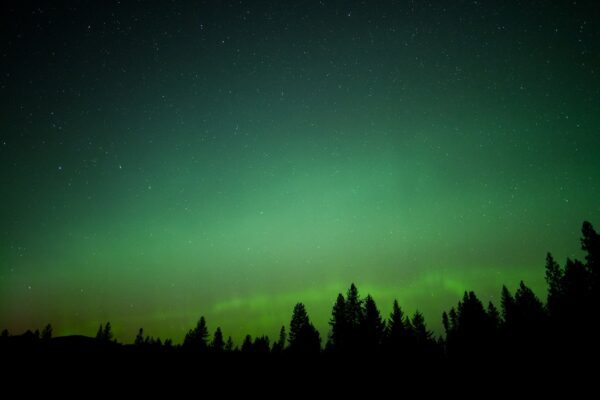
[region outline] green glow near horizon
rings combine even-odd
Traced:
[[[441,333],[441,312],[456,304],[464,290],[474,290],[485,301],[497,301],[502,283],[513,289],[522,279],[544,299],[544,256],[549,250],[562,262],[567,257],[579,257],[579,230],[583,219],[600,225],[600,121],[598,34],[581,5],[493,10],[462,3],[457,9],[407,9],[400,5],[373,7],[351,2],[352,14],[334,1],[320,9],[293,10],[283,5],[235,6],[222,14],[189,3],[180,14],[161,5],[108,7],[129,30],[116,29],[112,15],[92,5],[93,15],[75,9],[75,17],[48,9],[58,22],[48,25],[44,15],[32,17],[25,4],[12,19],[0,74],[1,123],[0,140],[0,326],[16,333],[52,322],[56,334],[94,334],[100,322],[111,321],[118,339],[130,343],[141,326],[150,335],[179,341],[203,314],[211,332],[219,325],[239,343],[244,334],[276,336],[280,325],[288,325],[294,303],[303,301],[325,340],[332,303],[354,281],[363,296],[370,292],[386,317],[395,297],[410,315],[418,308],[436,333]],[[466,18],[456,30],[458,15]]]

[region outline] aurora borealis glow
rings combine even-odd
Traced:
[[[1,13],[0,118],[0,327],[16,332],[52,323],[56,334],[94,334],[100,322],[110,320],[118,339],[130,342],[140,326],[149,334],[179,341],[201,314],[206,316],[211,334],[218,325],[238,342],[245,333],[275,335],[281,325],[288,325],[293,305],[302,300],[324,339],[334,298],[354,281],[363,295],[371,292],[386,317],[395,297],[411,315],[418,306],[431,328],[439,332],[441,311],[454,304],[465,289],[474,289],[483,300],[497,300],[502,283],[513,289],[522,279],[543,297],[545,253],[550,250],[561,263],[568,256],[579,256],[579,229],[584,219],[600,225],[600,34],[597,2],[358,1],[170,2],[51,2],[9,2]]]

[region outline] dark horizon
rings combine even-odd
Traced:
[[[181,344],[149,335],[141,328],[132,344],[119,343],[114,337],[110,321],[100,325],[95,338],[78,335],[54,337],[50,323],[41,332],[29,330],[21,335],[10,335],[6,328],[0,335],[0,353],[7,355],[46,354],[135,354],[207,354],[218,357],[228,354],[255,355],[317,355],[322,353],[332,355],[369,355],[400,357],[411,362],[428,363],[433,366],[448,362],[471,362],[478,360],[490,365],[515,361],[514,357],[529,360],[546,360],[550,361],[581,360],[596,357],[600,348],[596,336],[597,322],[592,318],[590,327],[580,323],[586,318],[597,313],[600,302],[600,236],[587,220],[582,226],[581,249],[586,253],[584,261],[568,259],[564,266],[560,266],[549,252],[546,257],[545,278],[548,286],[546,302],[541,301],[534,292],[521,281],[517,290],[513,294],[503,285],[500,304],[489,303],[485,306],[473,291],[466,291],[456,306],[443,313],[442,318],[445,334],[437,337],[428,329],[426,319],[418,311],[410,317],[395,300],[390,317],[382,316],[374,298],[369,295],[363,297],[353,282],[345,295],[340,292],[331,310],[330,329],[325,337],[315,328],[303,303],[296,303],[289,325],[281,327],[278,337],[270,338],[266,335],[254,337],[247,334],[243,342],[237,344],[217,326],[212,337],[205,317],[201,316],[196,326],[189,330]]]

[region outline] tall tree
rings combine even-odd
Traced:
[[[51,325],[52,324],[47,324],[42,331],[41,335],[41,339],[45,341],[49,341],[52,338],[53,334],[53,329]]]
[[[332,317],[329,323],[331,327],[331,333],[330,337],[331,343],[331,348],[335,351],[344,351],[346,342],[347,330],[348,323],[346,317],[346,303],[343,295],[339,293],[332,310]]]
[[[418,349],[422,352],[427,352],[431,344],[432,336],[432,332],[428,330],[425,321],[423,314],[417,310],[413,316],[412,321],[414,336],[415,343]]]
[[[501,324],[501,319],[500,314],[496,306],[490,301],[488,304],[487,313],[488,318],[490,326],[491,329],[495,332],[498,330]]]
[[[113,338],[112,327],[109,321],[105,325],[103,333],[103,339],[107,342],[113,341],[112,340]]]
[[[203,352],[208,350],[208,330],[204,316],[202,315],[195,328],[191,329],[186,335],[183,342],[183,348],[189,351],[194,351]]]
[[[581,240],[582,248],[586,253],[586,263],[585,267],[589,276],[588,295],[587,307],[582,312],[593,315],[597,314],[600,309],[600,236],[594,229],[591,223],[584,221],[582,228],[582,238]],[[595,329],[590,329],[597,331],[598,323],[594,323]]]
[[[144,339],[143,332],[144,334],[143,328],[139,328],[138,334],[136,336],[134,342],[135,345],[139,347],[140,346],[144,345]]]
[[[448,314],[445,310],[442,314],[442,325],[446,334],[446,336],[449,336],[453,331],[454,326],[452,325],[451,325]]]
[[[228,336],[227,342],[226,342],[225,346],[224,351],[230,353],[234,351],[235,351],[234,344],[231,336]]]
[[[357,288],[353,282],[348,291],[346,301],[345,300],[346,319],[349,329],[356,330],[359,326],[362,319],[363,313],[363,303],[361,299]]]
[[[287,337],[286,333],[285,326],[281,326],[279,334],[279,337],[277,341],[273,343],[272,352],[275,353],[280,353],[284,351]]]
[[[374,299],[368,294],[364,302],[364,314],[361,323],[362,349],[368,352],[378,352],[383,340],[385,329],[385,325],[383,321],[379,310]]]
[[[107,343],[112,341],[113,337],[112,328],[110,322],[107,322],[104,326],[104,328],[101,323],[98,330],[98,331],[96,335],[96,339],[97,339],[101,342]]]
[[[582,248],[586,253],[586,262],[588,267],[597,274],[598,273],[597,269],[600,268],[600,236],[594,229],[591,223],[587,221],[584,221],[582,227],[582,233],[581,244]]]
[[[547,299],[547,306],[550,314],[559,318],[562,313],[563,292],[562,288],[563,276],[563,271],[553,258],[552,254],[548,252],[546,257],[545,274],[545,278],[548,286]]]
[[[318,353],[320,349],[321,340],[318,332],[312,324],[306,311],[305,306],[301,303],[297,303],[294,308],[290,324],[289,337],[289,351],[293,353],[304,353],[302,354]]]
[[[519,287],[515,293],[515,316],[517,328],[521,331],[521,334],[530,335],[534,335],[541,334],[545,327],[544,325],[546,318],[544,306],[531,289],[525,285],[523,281],[521,281]]]
[[[253,343],[251,335],[247,334],[244,339],[243,344],[242,342],[241,352],[244,353],[249,353],[253,352]]]
[[[387,325],[387,334],[386,339],[388,351],[395,353],[399,353],[406,345],[407,333],[404,313],[399,305],[397,300],[395,299],[393,303],[393,307]]]
[[[509,329],[513,322],[514,318],[515,301],[512,295],[508,289],[504,284],[501,293],[501,301],[502,315],[505,327]]]
[[[457,308],[452,308],[448,314],[444,313],[442,316],[442,320],[446,334],[446,350],[449,357],[454,358],[461,358],[469,360],[490,358],[497,343],[497,332],[500,321],[500,316],[498,311],[494,305],[490,302],[486,311],[482,303],[473,291],[464,293],[462,300],[458,302]]]
[[[360,325],[363,318],[363,302],[360,298],[359,292],[354,283],[352,283],[347,293],[345,304],[345,309],[346,313],[345,320],[344,346],[346,348],[350,351],[353,351],[359,348],[361,344],[361,338]]]
[[[224,350],[225,345],[222,332],[220,327],[217,327],[217,328],[213,336],[213,339],[210,347],[213,352],[218,353],[222,353]]]

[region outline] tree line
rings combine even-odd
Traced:
[[[549,252],[546,257],[545,274],[547,285],[547,297],[544,303],[522,280],[513,294],[503,285],[499,305],[490,302],[485,306],[473,291],[466,291],[457,305],[442,313],[444,335],[436,338],[428,328],[423,314],[417,311],[411,316],[406,314],[395,299],[390,315],[384,318],[371,294],[362,298],[356,285],[352,284],[345,294],[339,293],[333,305],[329,323],[330,329],[325,341],[313,324],[303,302],[294,306],[289,327],[282,326],[276,339],[272,341],[265,335],[253,338],[247,334],[240,346],[235,345],[230,335],[226,340],[220,326],[210,335],[206,320],[202,315],[194,327],[187,332],[181,345],[176,345],[169,339],[164,341],[144,334],[141,327],[132,345],[122,346],[114,339],[110,322],[100,325],[95,338],[82,345],[99,349],[127,349],[140,352],[168,352],[222,354],[229,353],[252,354],[373,354],[399,356],[406,360],[450,360],[497,359],[527,356],[537,358],[580,356],[598,353],[598,313],[600,302],[600,236],[589,222],[584,222],[582,228],[581,248],[586,253],[584,261],[568,259],[562,268]],[[11,337],[6,329],[0,335],[0,349],[27,348],[43,349],[51,346],[53,329],[50,323],[42,330]]]

